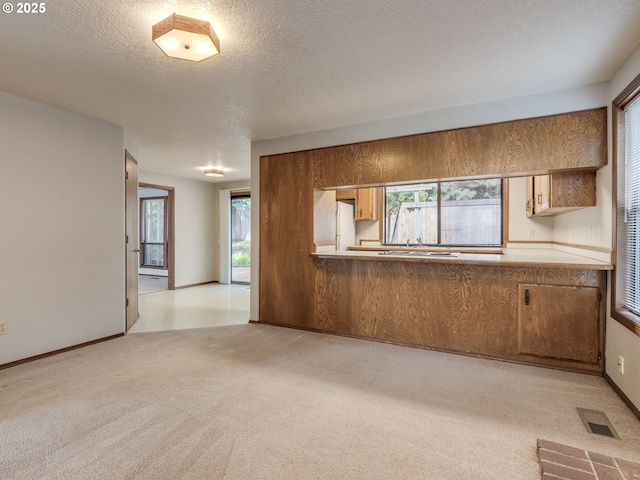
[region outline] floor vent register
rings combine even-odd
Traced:
[[[584,425],[588,432],[594,434],[601,435],[617,439],[619,440],[620,438],[614,428],[605,414],[599,411],[579,408],[576,408]]]

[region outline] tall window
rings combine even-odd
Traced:
[[[160,198],[145,198],[141,199],[140,219],[141,221],[141,266],[147,267],[166,268],[167,264],[166,247],[166,197]]]
[[[439,182],[385,187],[385,244],[415,244],[445,246],[500,246],[502,242],[502,182],[500,179],[478,180]]]
[[[619,321],[640,335],[640,75],[614,102],[614,112],[619,126],[616,130],[617,160],[617,232],[615,286],[615,303],[612,314]]]

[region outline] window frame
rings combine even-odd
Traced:
[[[139,235],[140,241],[139,268],[164,270],[168,269],[168,262],[169,258],[168,251],[168,237],[169,233],[168,226],[168,196],[156,196],[152,197],[141,197],[139,210],[140,231]],[[163,239],[164,239],[163,246],[163,265],[148,265],[144,264],[144,247],[147,242],[143,242],[145,228],[144,224],[145,220],[143,202],[150,200],[163,200],[164,204],[163,214],[164,218]]]
[[[508,209],[505,204],[505,198],[508,194],[508,183],[504,177],[498,177],[494,178],[461,178],[450,180],[438,180],[418,182],[412,182],[393,186],[397,186],[434,183],[437,184],[437,244],[423,244],[422,246],[426,248],[452,248],[475,249],[488,249],[503,248],[506,243],[505,233],[507,230]],[[441,193],[442,193],[441,184],[445,183],[465,181],[473,181],[475,180],[500,180],[500,210],[501,214],[500,225],[500,242],[495,245],[450,244],[442,244]],[[386,216],[386,187],[383,187],[381,192],[382,198],[380,213],[380,237],[382,245],[391,247],[396,246],[405,246],[405,244],[399,243],[386,243],[386,222],[384,219]],[[414,246],[417,244],[409,244]]]
[[[612,133],[613,143],[612,147],[613,181],[613,206],[614,264],[618,266],[621,262],[619,255],[623,249],[619,247],[618,224],[618,188],[620,171],[618,167],[622,165],[623,160],[621,156],[624,151],[619,143],[623,142],[619,134],[620,129],[624,127],[624,108],[633,101],[640,96],[640,74],[612,101]],[[640,337],[640,316],[633,312],[618,300],[619,289],[617,284],[618,280],[617,269],[613,270],[611,277],[611,317]]]

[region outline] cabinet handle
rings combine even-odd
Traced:
[[[526,206],[526,210],[529,210],[530,208],[530,206],[531,200],[527,200]]]
[[[359,209],[359,217],[362,217],[362,209]]]
[[[529,289],[525,289],[525,293],[524,297],[525,305],[530,305],[530,294]]]
[[[540,192],[538,195],[538,204],[541,205],[542,205],[542,195]]]

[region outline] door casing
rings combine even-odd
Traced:
[[[139,183],[138,187],[146,188],[150,188],[168,191],[167,199],[166,222],[167,220],[166,231],[166,236],[168,283],[168,290],[175,290],[175,188],[173,187],[159,185],[146,183]]]

